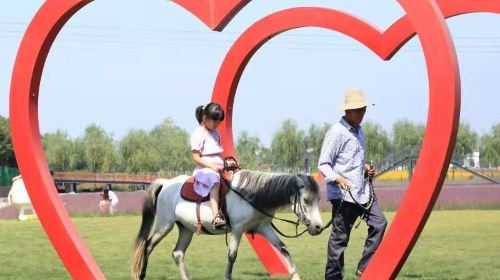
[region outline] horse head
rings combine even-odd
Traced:
[[[324,224],[320,214],[319,205],[320,197],[318,184],[311,176],[303,174],[298,174],[296,177],[297,185],[295,193],[291,197],[291,205],[294,212],[299,219],[299,221],[307,227],[309,234],[314,235],[320,234],[324,226]]]

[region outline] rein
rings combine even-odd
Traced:
[[[305,233],[307,230],[306,228],[303,232],[299,233],[298,232],[299,221],[296,222],[289,220],[277,217],[266,212],[258,207],[237,190],[233,188],[231,184],[229,183],[228,185],[231,190],[248,203],[255,209],[261,213],[273,219],[275,219],[288,223],[295,225],[295,230],[296,234],[294,235],[289,235],[282,233],[271,221],[271,225],[276,232],[282,236],[288,238],[295,238],[300,236]],[[294,195],[294,211],[296,214],[296,207],[300,194],[300,189],[304,187],[305,186],[300,186],[302,187],[297,187],[295,192]],[[304,211],[301,204],[299,203],[300,210],[303,215]]]
[[[355,199],[350,190],[348,190],[348,192],[351,198],[357,206],[361,207],[363,210],[362,214],[360,215],[360,219],[355,226],[356,230],[359,226],[366,213],[371,207],[373,205],[374,199],[374,191],[373,184],[370,177],[369,190],[370,190],[369,201],[365,205],[361,204]],[[340,212],[338,210],[335,215],[334,217],[333,215],[331,219],[321,230],[321,232],[330,226],[331,226],[336,215]],[[341,208],[344,201],[344,195],[343,195],[340,203],[338,208],[340,209]]]
[[[276,232],[282,236],[288,238],[296,238],[302,235],[306,232],[307,232],[307,228],[300,233],[298,233],[298,228],[300,219],[300,217],[296,223],[295,221],[295,235],[288,235],[281,232],[271,221],[271,225]],[[300,198],[299,197],[300,193],[300,189],[304,187],[303,185],[302,187],[298,187],[295,193],[294,198],[294,210],[293,208],[294,213],[297,213],[296,209],[297,203],[297,202]],[[301,203],[299,201],[299,209],[302,216],[304,212],[304,211]],[[283,219],[277,218],[275,219],[278,219],[283,221]]]

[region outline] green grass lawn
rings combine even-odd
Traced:
[[[437,211],[433,212],[417,244],[399,274],[398,279],[500,279],[500,210],[458,210],[454,211]],[[70,278],[46,237],[38,221],[20,222],[13,220],[1,220],[0,225],[0,279],[66,279]],[[139,226],[140,220],[139,216],[118,216],[114,217],[78,217],[73,220],[81,235],[108,279],[130,279],[130,263],[133,249],[132,243]],[[187,265],[193,279],[222,279],[227,261],[227,250],[224,236],[195,236],[186,256]],[[297,239],[282,239],[288,245],[302,279],[323,279],[328,233],[325,232],[317,238],[306,235]],[[161,242],[151,256],[148,271],[148,279],[178,279],[179,275],[176,266],[170,256],[177,237],[177,233],[175,229]],[[233,273],[234,279],[287,279],[282,277],[267,277],[265,271],[247,242],[242,241]],[[350,246],[346,252],[346,279],[355,279],[354,272],[357,261],[361,254],[366,228],[363,222],[359,228],[353,230]],[[289,233],[293,232],[292,228],[278,222],[278,227]],[[395,212],[385,212],[390,221]],[[324,213],[324,220],[329,219],[329,213]]]

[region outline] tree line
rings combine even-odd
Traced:
[[[130,130],[121,140],[115,141],[110,133],[95,124],[91,124],[85,128],[83,136],[73,139],[63,130],[42,134],[42,142],[49,168],[55,171],[83,171],[104,173],[115,172],[142,173],[190,173],[194,166],[190,152],[189,133],[176,125],[171,119],[169,117],[149,131],[137,129]],[[272,170],[295,171],[304,170],[307,161],[310,165],[311,171],[315,171],[323,139],[331,124],[325,123],[321,125],[313,124],[305,131],[301,130],[293,120],[288,119],[284,121],[273,137],[270,147],[265,147],[258,137],[250,135],[249,131],[242,131],[236,138],[235,145],[239,161],[244,168],[259,170]],[[391,135],[380,124],[368,121],[362,124],[366,141],[367,159],[376,162],[388,155],[407,147],[421,145],[425,129],[424,124],[405,120],[394,122]],[[493,125],[490,132],[479,136],[468,123],[460,122],[454,154],[462,156],[470,154],[479,147],[481,166],[488,167],[500,167],[500,122]],[[0,166],[16,166],[8,119],[0,116]]]

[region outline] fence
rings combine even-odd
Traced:
[[[17,168],[7,167],[0,167],[0,186],[8,186],[12,185],[12,178],[18,175],[19,170]]]

